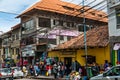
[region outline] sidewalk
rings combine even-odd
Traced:
[[[54,77],[53,75],[49,76],[46,76],[40,75],[36,77],[36,79],[40,79],[51,80],[55,80]],[[64,77],[62,78],[57,78],[56,80],[68,80]]]
[[[54,76],[53,75],[49,76],[46,76],[40,75],[36,77],[32,76],[31,77],[32,79],[36,79],[49,80],[71,80],[69,78],[65,76],[62,78],[60,78],[54,79]],[[82,80],[90,80],[86,78],[86,79],[84,77],[83,75],[81,80]]]

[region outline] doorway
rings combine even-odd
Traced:
[[[70,67],[72,63],[72,58],[70,57],[65,57],[64,60],[65,65]]]
[[[64,61],[66,68],[65,74],[67,75],[70,74],[71,71],[72,59],[71,57],[66,57],[65,56]]]

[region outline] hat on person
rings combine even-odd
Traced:
[[[57,66],[57,64],[54,64],[54,66]]]
[[[79,72],[76,72],[76,75],[79,75]]]

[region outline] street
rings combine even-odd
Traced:
[[[34,78],[36,77],[30,77],[19,79],[13,79],[16,80],[55,80],[54,77],[52,76],[37,76],[39,77]],[[58,78],[60,79],[57,78],[56,80],[65,80],[65,78]]]
[[[21,79],[13,79],[16,80],[56,80],[54,79],[31,79],[27,78],[23,78]],[[57,80],[58,80],[58,79],[57,78]],[[61,80],[61,79],[60,78],[60,80]]]
[[[42,79],[30,79],[25,78],[21,79],[13,79],[16,80],[44,80]]]

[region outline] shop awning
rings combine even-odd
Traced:
[[[119,50],[120,48],[120,43],[115,43],[114,48],[113,46],[113,50]]]

